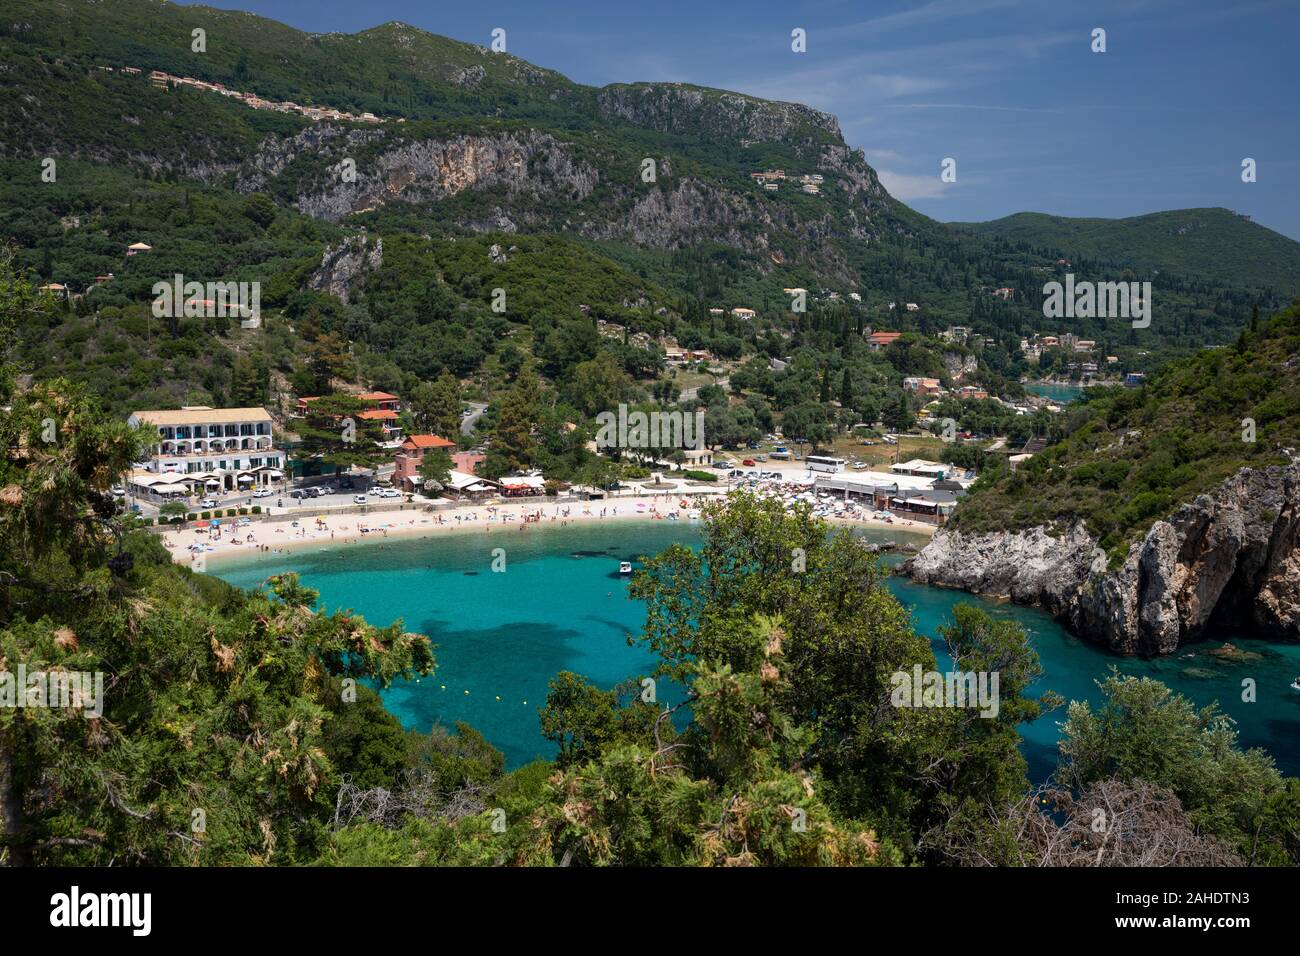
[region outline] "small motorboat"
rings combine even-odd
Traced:
[[[1298,677],[1290,685],[1291,689],[1295,691],[1300,692],[1300,677]]]
[[[633,566],[631,561],[621,561],[619,567],[619,575],[629,575],[633,573]]]

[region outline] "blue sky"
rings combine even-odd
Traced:
[[[508,52],[587,84],[640,81],[688,82],[808,104],[837,115],[849,145],[861,147],[894,196],[940,220],[983,220],[1027,210],[1074,216],[1126,216],[1173,208],[1225,206],[1300,241],[1300,3],[1295,0],[1123,0],[1079,4],[1062,0],[882,0],[878,2],[745,2],[642,0],[448,3],[437,0],[210,0],[210,5],[252,11],[312,32],[354,32],[392,19],[465,41],[488,45],[493,27],[507,30]],[[1247,156],[1257,161],[1257,183],[1242,183],[1241,162]],[[791,52],[791,29],[807,31],[807,53]],[[940,182],[941,162],[956,159],[956,183]],[[1106,53],[1092,53],[1092,30],[1106,30]]]

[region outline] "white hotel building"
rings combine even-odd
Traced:
[[[285,454],[273,447],[272,418],[264,408],[238,408],[216,409],[199,405],[175,410],[138,411],[129,416],[128,425],[156,429],[157,438],[147,465],[132,476],[132,483],[156,493],[234,492],[267,486],[284,478]]]

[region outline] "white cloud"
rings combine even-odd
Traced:
[[[877,172],[882,185],[895,198],[901,200],[930,199],[943,198],[953,184],[941,182],[937,172],[931,175],[916,175],[899,173],[879,167]]]

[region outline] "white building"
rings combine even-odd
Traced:
[[[159,475],[180,475],[193,491],[236,491],[266,486],[284,478],[285,455],[273,446],[271,415],[263,408],[239,408],[217,409],[204,406],[193,406],[175,410],[138,411],[129,416],[128,423],[134,427],[146,427],[156,431],[156,438],[146,470]]]

